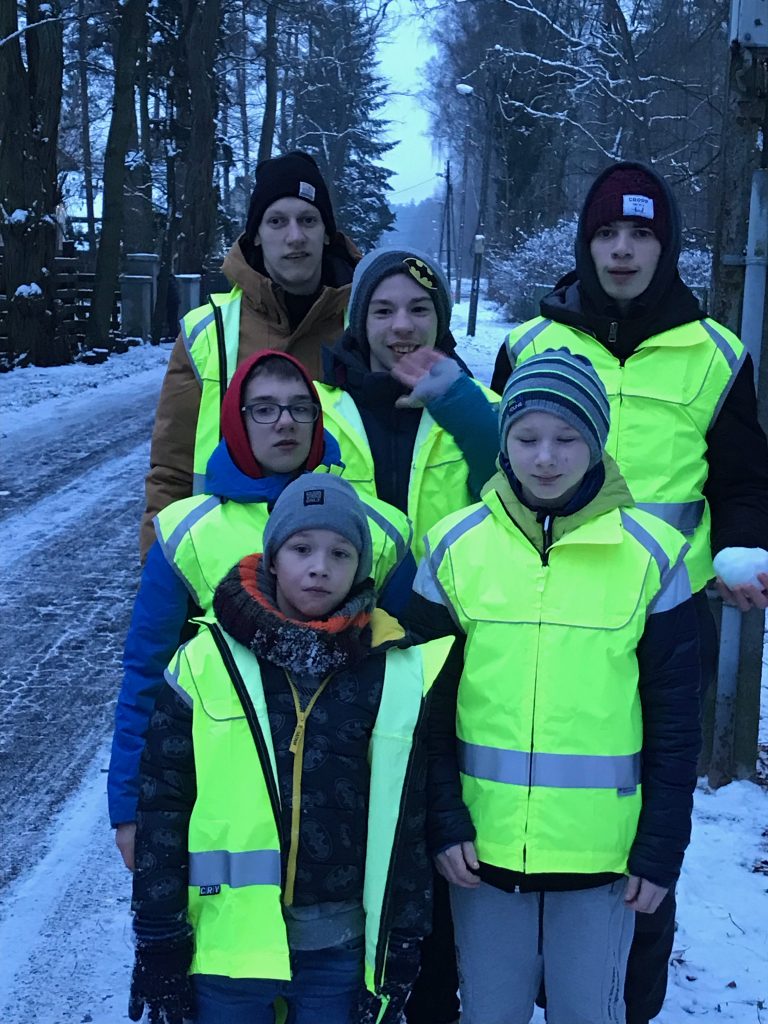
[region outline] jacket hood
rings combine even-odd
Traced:
[[[255,302],[263,301],[263,291],[266,289],[271,292],[274,284],[265,269],[260,247],[254,245],[244,232],[231,247],[222,264],[222,271],[231,283],[240,287],[246,295]],[[323,258],[322,285],[333,288],[343,287],[351,283],[355,265],[363,257],[353,242],[344,234],[337,232],[332,241],[325,247]]]
[[[583,203],[578,223],[575,249],[576,269],[582,292],[594,308],[599,311],[616,304],[605,293],[599,283],[590,250],[590,240],[586,236],[585,228],[586,214],[593,197],[605,179],[619,169],[643,171],[657,184],[666,203],[669,235],[669,241],[662,249],[654,276],[646,290],[636,299],[632,301],[625,316],[630,318],[643,315],[662,299],[677,276],[677,266],[680,254],[681,238],[681,218],[678,204],[665,179],[650,168],[638,162],[620,162],[612,165],[599,174],[592,184]]]
[[[554,542],[589,521],[614,509],[634,505],[634,499],[615,461],[608,454],[603,455],[604,481],[598,492],[583,506],[569,515],[559,515],[557,510],[552,510],[552,538]],[[528,507],[515,493],[505,473],[500,469],[483,488],[483,496],[492,491],[496,492],[509,516],[534,547],[542,554],[544,542],[542,524],[544,514]]]
[[[221,413],[221,432],[233,462],[241,472],[253,478],[264,477],[264,471],[253,455],[242,411],[243,393],[247,379],[252,370],[265,360],[275,358],[286,360],[301,375],[313,400],[321,411],[315,423],[305,469],[311,471],[319,465],[323,457],[324,435],[322,409],[317,391],[311,378],[301,363],[288,353],[265,349],[244,360],[237,368],[223,399]]]
[[[299,474],[273,474],[254,477],[245,473],[236,465],[229,451],[226,440],[222,439],[214,450],[207,464],[205,480],[205,492],[224,499],[246,504],[261,502],[274,503],[285,488]],[[324,430],[324,449],[321,461],[315,468],[324,467],[330,472],[333,468],[342,466],[340,450],[337,440],[328,432]]]
[[[701,318],[703,314],[697,299],[680,278],[677,267],[680,254],[682,235],[679,206],[666,180],[652,169],[640,163],[627,161],[614,164],[605,169],[593,182],[585,198],[578,223],[575,247],[576,269],[562,277],[553,291],[542,299],[540,306],[542,316],[594,334],[601,342],[613,346],[617,340],[610,326],[618,324],[618,354],[626,356],[645,338]],[[600,286],[585,231],[586,212],[596,191],[605,178],[618,169],[640,169],[656,182],[666,204],[670,239],[662,249],[656,270],[648,288],[622,312]]]

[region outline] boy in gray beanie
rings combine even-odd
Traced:
[[[426,851],[426,697],[452,646],[440,639],[425,653],[390,616],[375,607],[370,533],[364,506],[349,483],[331,475],[307,474],[290,483],[279,495],[263,535],[263,551],[240,560],[216,587],[212,611],[171,662],[149,729],[142,763],[133,900],[136,953],[128,1015],[138,1021],[147,1006],[152,1020],[192,1018],[200,1024],[233,1019],[272,1020],[275,999],[285,1000],[290,1019],[322,1020],[324,1024],[397,1024],[418,967],[421,940],[430,927],[432,874]]]
[[[315,530],[333,532],[348,541],[358,555],[357,567],[352,582],[353,587],[370,577],[372,565],[372,552],[371,537],[365,508],[354,489],[347,481],[332,475],[319,475],[300,477],[285,488],[275,504],[264,531],[264,571],[274,572],[275,555],[293,534]]]

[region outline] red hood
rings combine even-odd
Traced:
[[[242,394],[245,381],[254,366],[266,359],[278,357],[287,360],[300,372],[315,402],[320,406],[320,400],[313,382],[303,365],[292,356],[284,352],[265,349],[249,357],[239,365],[225,394],[221,411],[221,431],[230,455],[236,466],[248,476],[257,479],[264,477],[264,472],[252,453],[241,409],[243,402]],[[324,431],[322,409],[315,425],[305,469],[309,471],[314,470],[321,462],[324,452]]]

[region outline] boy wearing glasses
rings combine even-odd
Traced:
[[[261,550],[263,532],[273,505],[288,483],[305,471],[327,473],[339,465],[338,444],[324,429],[317,392],[304,367],[286,353],[265,351],[248,358],[236,372],[222,404],[222,439],[208,462],[204,493],[170,504],[155,519],[156,543],[150,548],[142,575],[124,651],[124,675],[116,709],[115,728],[108,779],[109,814],[126,867],[132,870],[139,761],[149,720],[167,665],[182,639],[189,616],[210,609],[216,585],[241,558]],[[411,528],[406,516],[374,498],[364,499],[373,541],[372,575],[378,588],[383,589],[410,546]]]

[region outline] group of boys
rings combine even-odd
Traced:
[[[311,157],[294,153],[260,164],[245,230],[224,262],[234,290],[187,314],[164,381],[153,438],[142,546],[146,559],[127,643],[109,778],[110,815],[124,861],[134,872],[136,955],[129,1014],[149,1021],[265,1024],[282,1011],[295,1024],[409,1020],[409,1024],[446,1024],[459,1018],[455,942],[461,967],[461,1016],[465,1024],[527,1024],[535,996],[545,994],[549,1024],[608,1021],[647,1024],[661,1009],[674,927],[674,887],[689,837],[702,686],[713,672],[714,633],[704,591],[715,555],[748,548],[747,573],[723,593],[741,607],[768,607],[768,448],[757,421],[751,363],[735,335],[705,317],[677,273],[681,231],[677,204],[662,178],[638,164],[616,164],[597,179],[583,204],[575,268],[542,303],[542,316],[516,329],[501,348],[490,392],[472,379],[450,333],[450,289],[437,263],[416,250],[380,249],[363,258],[337,230],[327,188]]]

